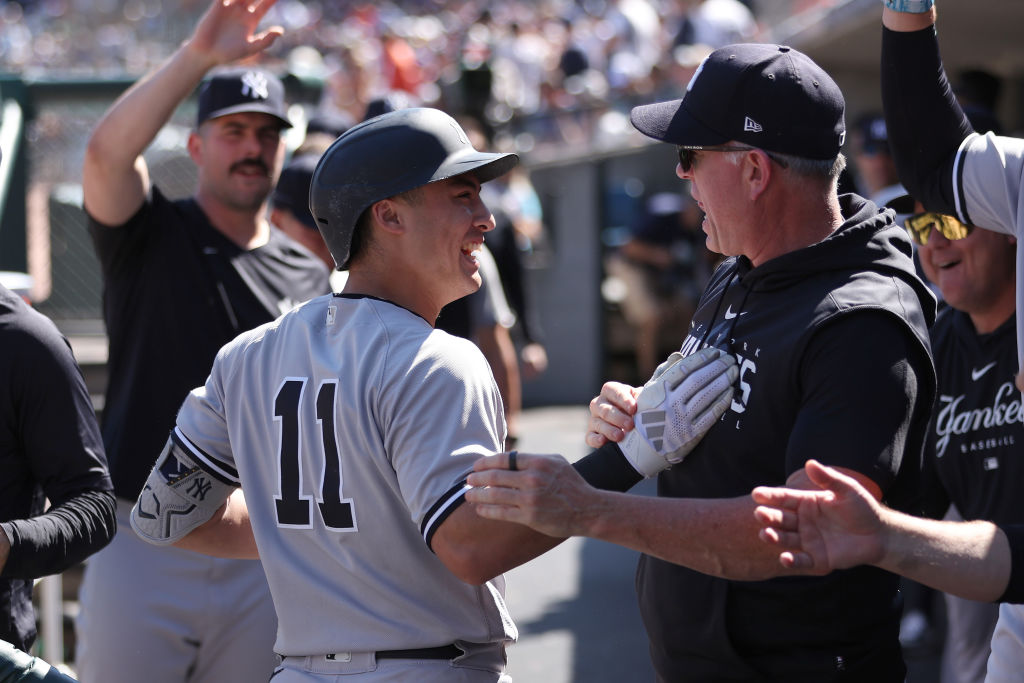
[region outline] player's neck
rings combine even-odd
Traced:
[[[382,264],[357,263],[352,265],[343,292],[347,294],[364,294],[390,301],[416,314],[433,325],[440,313],[441,306],[435,303],[419,288],[406,281],[400,269],[382,267]]]
[[[214,201],[200,193],[196,195],[196,200],[213,227],[223,234],[230,240],[243,249],[250,250],[263,246],[269,241],[270,226],[266,216],[265,205],[256,211],[234,209],[220,202]]]

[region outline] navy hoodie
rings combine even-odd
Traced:
[[[745,256],[729,258],[717,269],[703,296],[682,349],[685,356],[710,344],[736,356],[741,372],[733,405],[684,462],[658,476],[660,497],[723,498],[746,496],[757,485],[780,485],[810,457],[863,473],[878,483],[889,506],[912,510],[918,496],[922,449],[935,392],[935,376],[927,332],[935,316],[935,297],[915,273],[911,244],[904,230],[893,223],[893,214],[854,194],[839,197],[845,222],[824,241],[769,260],[755,268]],[[899,606],[896,576],[867,566],[833,573],[826,577],[795,577],[756,582],[728,582],[644,555],[638,570],[638,590],[655,666],[663,680],[830,680],[852,669],[872,676],[872,680],[903,680],[898,641]],[[893,373],[910,379],[893,391]]]

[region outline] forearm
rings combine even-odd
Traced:
[[[542,554],[564,541],[565,537],[551,537],[519,524],[489,520],[476,515],[471,504],[464,503],[452,513],[433,536],[431,549],[459,579],[471,584],[481,584]]]
[[[83,560],[109,543],[116,531],[115,500],[112,493],[104,491],[84,491],[50,508],[44,514],[28,519],[3,523],[3,533],[8,543],[0,542],[0,574],[6,578],[32,579],[61,572]]]
[[[191,95],[206,73],[214,64],[209,56],[192,47],[192,42],[187,42],[159,67],[138,81],[119,97],[98,123],[92,134],[87,152],[94,161],[113,166],[129,166],[144,151],[167,122],[181,102]],[[87,175],[82,181],[88,181]]]
[[[240,489],[236,489],[210,519],[192,531],[180,540],[174,543],[176,547],[212,556],[233,559],[260,559],[244,497]]]
[[[1005,591],[1009,581],[1011,564],[1009,543],[1004,533],[990,522],[949,522],[924,519],[885,509],[883,520],[886,528],[884,557],[877,566],[935,588],[967,599],[989,602],[997,600]]]
[[[753,515],[754,504],[749,497],[729,499],[676,499],[640,496],[597,490],[588,505],[580,511],[578,533],[582,535],[613,543],[714,576],[736,580],[761,580],[778,576],[783,573],[776,554],[758,539],[759,526]]]

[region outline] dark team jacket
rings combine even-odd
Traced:
[[[1015,314],[990,334],[977,334],[968,314],[949,308],[941,313],[932,329],[932,342],[938,376],[938,392],[926,453],[926,513],[941,518],[950,503],[954,503],[964,519],[985,519],[1001,524],[1024,524],[1024,508],[1017,499],[1024,476],[1024,411],[1020,393],[1014,386],[1017,357]]]
[[[658,494],[665,497],[720,498],[747,496],[756,485],[780,485],[810,457],[865,473],[880,485],[889,504],[901,509],[910,506],[918,489],[922,452],[936,385],[927,330],[935,315],[935,298],[915,274],[910,241],[888,212],[853,194],[840,197],[845,223],[823,242],[780,256],[754,269],[745,257],[727,259],[716,271],[703,295],[682,351],[685,355],[710,344],[736,355],[741,371],[733,405],[684,462],[659,475]],[[641,610],[651,641],[652,657],[661,679],[673,681],[762,680],[805,681],[853,680],[902,681],[905,673],[898,644],[897,576],[867,566],[822,577],[803,577],[754,582],[725,581],[643,555],[637,579]]]
[[[154,186],[149,199],[124,226],[106,227],[91,219],[88,224],[104,276],[104,314],[109,342],[109,380],[101,428],[117,497],[134,502],[173,427],[177,411],[190,390],[205,383],[218,349],[239,333],[272,320],[299,303],[329,291],[328,272],[320,259],[274,228],[267,244],[249,251],[239,247],[214,228],[193,199],[170,201]]]
[[[91,400],[68,343],[49,319],[31,308],[19,297],[0,285],[0,507],[0,526],[11,542],[11,551],[0,575],[0,638],[26,651],[35,639],[36,629],[32,598],[33,578],[61,572],[107,544],[116,532],[114,501],[103,448]],[[45,499],[52,504],[44,515]]]

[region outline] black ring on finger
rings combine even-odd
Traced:
[[[509,471],[517,471],[517,465],[516,461],[517,451],[513,450],[508,453]]]

